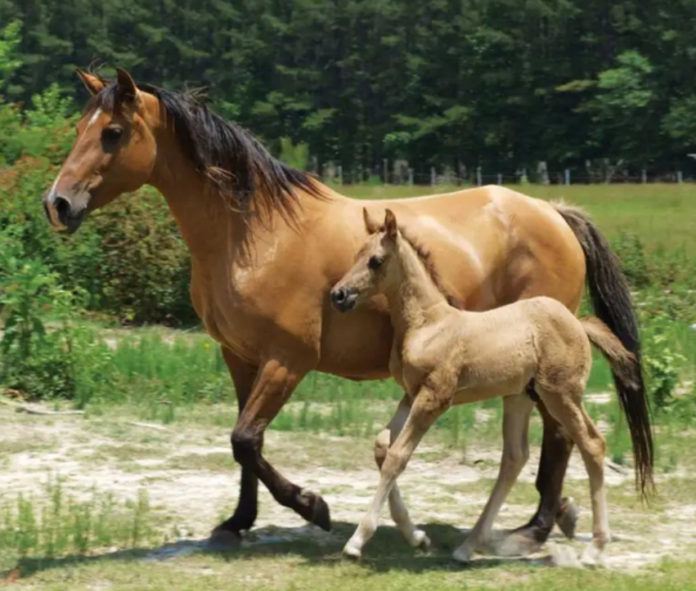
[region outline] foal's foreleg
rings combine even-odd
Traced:
[[[390,513],[392,518],[406,540],[411,546],[428,548],[431,543],[425,532],[416,528],[412,522],[399,490],[398,483],[395,482],[388,496]],[[401,401],[396,412],[385,429],[379,434],[375,441],[375,459],[379,469],[381,468],[390,446],[401,431],[411,408],[411,400],[405,396]]]
[[[461,561],[468,561],[477,547],[489,538],[493,523],[505,499],[527,461],[529,453],[528,446],[528,425],[531,412],[534,407],[534,403],[526,394],[504,397],[503,428],[503,449],[501,463],[498,477],[486,506],[466,540],[452,553],[455,559]]]
[[[443,399],[430,389],[425,387],[418,392],[401,431],[387,451],[380,472],[380,481],[378,488],[368,511],[361,521],[353,535],[347,543],[343,551],[348,556],[356,558],[360,557],[363,546],[373,535],[378,523],[380,513],[389,495],[398,476],[403,472],[414,450],[427,430],[447,406]]]

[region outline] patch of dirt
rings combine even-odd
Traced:
[[[112,421],[79,417],[50,418],[21,415],[0,408],[0,444],[11,450],[21,450],[21,442],[41,442],[30,449],[9,453],[0,473],[3,500],[11,499],[20,493],[41,498],[42,486],[49,478],[62,478],[64,492],[75,497],[89,497],[95,487],[120,499],[136,499],[139,488],[147,488],[152,508],[167,515],[172,523],[193,540],[206,537],[219,519],[234,510],[240,473],[226,445],[200,445],[201,441],[227,442],[228,430],[221,427],[202,429],[175,424],[165,432],[149,431],[124,420],[115,427]],[[331,508],[333,521],[357,523],[368,505],[378,481],[370,438],[349,438],[269,431],[266,438],[266,457],[293,482],[322,494]],[[500,451],[483,445],[467,447],[466,453],[433,443],[421,446],[398,482],[414,521],[471,527],[482,509],[497,473]],[[684,548],[696,546],[696,504],[681,505],[667,501],[658,506],[636,509],[637,503],[622,504],[619,499],[632,498],[633,473],[609,462],[606,472],[611,522],[615,541],[606,548],[604,563],[608,568],[630,571],[652,565],[665,556],[684,557]],[[566,556],[579,553],[590,538],[590,515],[586,473],[577,452],[572,457],[566,478],[567,487],[576,493],[582,510],[577,540],[569,541],[556,533],[536,559],[550,563],[567,563]],[[533,488],[540,450],[532,448],[532,456],[496,523],[496,528],[511,528],[525,523],[534,511],[538,498]],[[306,524],[297,514],[279,506],[261,486],[258,527],[278,532],[278,539],[333,536]],[[159,550],[168,556],[195,551],[197,543],[184,540]],[[229,452],[229,464],[205,461],[209,455]],[[251,536],[244,544],[272,543],[274,534],[262,538]],[[129,450],[138,449],[137,457],[129,457]],[[170,465],[184,465],[188,469],[174,469]],[[673,473],[664,485],[679,477]],[[382,523],[391,524],[385,512]]]

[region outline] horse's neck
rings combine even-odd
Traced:
[[[213,253],[221,253],[230,247],[230,237],[239,233],[242,229],[241,219],[214,189],[204,175],[197,171],[187,156],[183,154],[176,141],[172,140],[163,145],[158,141],[158,156],[150,182],[164,197],[180,229],[182,235],[195,261],[207,260]]]
[[[410,330],[420,328],[436,319],[440,315],[443,308],[447,306],[447,300],[437,287],[417,255],[410,246],[402,241],[399,245],[399,260],[401,276],[401,281],[392,287],[386,294],[389,304],[392,323],[396,335],[399,340]]]

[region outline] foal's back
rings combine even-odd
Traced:
[[[435,373],[456,380],[456,403],[465,403],[492,397],[514,395],[522,391],[532,378],[542,387],[550,389],[557,384],[571,381],[583,386],[588,375],[591,363],[590,345],[581,322],[558,301],[547,297],[536,297],[484,312],[472,312],[451,309],[441,328],[436,326],[443,338],[436,350],[431,349],[429,358],[437,361],[440,366],[431,368]],[[424,339],[432,346],[434,339]]]

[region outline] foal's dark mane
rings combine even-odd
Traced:
[[[401,226],[399,230],[402,237],[411,247],[414,251],[431,279],[436,287],[445,298],[450,305],[458,309],[462,309],[462,303],[454,296],[449,293],[442,282],[440,275],[432,259],[430,251],[420,243],[412,236],[406,233]]]
[[[229,122],[207,108],[201,91],[172,92],[149,84],[138,84],[138,88],[157,97],[171,118],[176,136],[197,170],[207,178],[222,195],[232,199],[235,206],[246,216],[255,215],[265,216],[277,210],[286,220],[293,220],[299,204],[296,189],[318,198],[323,197],[320,187],[308,173],[296,170],[274,158],[262,144],[249,132],[240,126]],[[120,100],[117,83],[111,82],[88,103],[87,110],[100,108],[112,113],[118,106]]]

